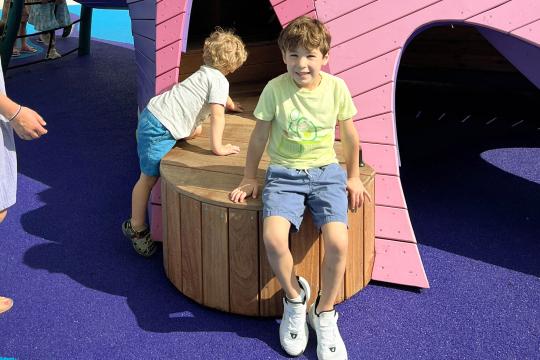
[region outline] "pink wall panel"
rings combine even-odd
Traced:
[[[399,49],[392,52],[365,63],[345,71],[338,74],[340,78],[344,79],[346,82],[352,95],[355,96],[363,93],[391,82],[394,80],[394,70],[400,53]],[[351,53],[354,49],[350,49]]]
[[[270,0],[270,3],[274,6],[287,0]]]
[[[375,187],[376,191],[375,196],[375,201],[376,205],[381,205],[391,207],[396,207],[406,209],[407,207],[402,187],[400,178],[396,176],[377,174],[375,178]]]
[[[275,12],[278,17],[281,24],[285,24],[291,21],[297,17],[303,15],[307,14],[315,9],[314,0],[287,0],[281,3],[280,3],[273,8]]]
[[[380,55],[402,47],[416,29],[437,19],[444,19],[449,20],[464,19],[478,14],[487,9],[492,8],[509,0],[478,0],[474,2],[467,2],[460,0],[461,6],[456,6],[455,0],[444,0],[398,20],[379,28],[332,48],[331,52],[332,56],[329,64],[329,68],[332,73],[339,73],[356,65],[361,64]]]
[[[159,94],[169,89],[173,86],[178,82],[179,74],[179,68],[175,68],[161,75],[156,78],[156,94]]]
[[[360,95],[354,97],[353,101],[359,113],[355,116],[355,120],[362,119],[392,111],[393,111],[393,106],[392,102],[393,94],[393,88],[394,82],[378,87]]]
[[[150,212],[149,216],[151,220],[150,222],[151,226],[151,231],[152,239],[159,242],[163,241],[162,220],[162,210],[161,205],[150,204]]]
[[[178,15],[185,12],[186,5],[187,1],[185,0],[163,0],[157,4],[156,8],[156,25],[157,25]]]
[[[156,75],[158,76],[175,68],[179,66],[181,58],[181,52],[182,42],[183,41],[179,40],[165,47],[164,47],[157,51],[156,56]]]
[[[540,44],[540,20],[524,26],[511,32],[512,35],[519,37],[524,40],[536,45]]]
[[[181,35],[184,17],[183,13],[160,24],[156,26],[156,49],[158,50],[166,46],[179,40]]]
[[[406,242],[417,243],[409,216],[408,211],[405,209],[376,205],[375,210],[375,218],[376,222],[375,229],[375,236],[381,238],[404,241]]]
[[[161,181],[159,178],[158,180],[154,186],[151,193],[150,200],[151,203],[154,204],[160,205],[161,203]]]
[[[375,244],[375,250],[376,254],[372,276],[373,280],[395,283],[423,288],[429,288],[429,285],[416,244],[380,239],[376,239]]]
[[[392,145],[374,144],[363,141],[362,145],[364,161],[373,167],[378,174],[395,175],[399,176],[397,152],[396,147]]]
[[[442,0],[410,0],[406,1],[384,0],[379,0],[342,16],[326,24],[332,35],[332,42],[336,45],[358,36],[369,31],[406,16],[418,10]]]
[[[332,0],[317,0],[315,4],[318,16],[319,19],[324,22],[327,22],[361,7],[374,2],[378,0],[342,0],[338,1]]]
[[[381,144],[396,145],[396,134],[394,134],[394,119],[392,113],[385,114],[361,120],[355,121],[354,124],[357,130],[361,142],[379,143]]]
[[[540,0],[512,0],[512,1],[473,17],[468,19],[467,22],[486,26],[498,30],[509,32],[532,22],[540,19]]]

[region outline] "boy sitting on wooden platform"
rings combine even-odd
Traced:
[[[257,122],[250,139],[243,180],[230,194],[231,201],[242,202],[248,196],[256,197],[258,193],[256,171],[269,137],[268,154],[272,162],[267,170],[265,187],[262,194],[263,208],[263,238],[269,262],[286,295],[283,300],[284,312],[280,328],[280,341],[283,348],[289,355],[298,356],[305,350],[308,339],[308,328],[306,320],[307,304],[310,297],[310,286],[304,278],[295,276],[293,260],[288,244],[289,231],[299,229],[307,204],[315,225],[322,230],[325,252],[322,268],[321,292],[309,311],[308,322],[316,332],[318,344],[317,351],[319,359],[347,359],[347,352],[337,326],[338,315],[334,308],[334,303],[339,291],[345,270],[348,246],[347,215],[348,206],[354,211],[361,206],[364,198],[369,196],[359,177],[359,140],[352,118],[357,112],[346,84],[343,80],[321,71],[322,66],[327,65],[330,45],[330,34],[320,21],[304,16],[294,20],[282,30],[278,42],[288,72],[270,81],[264,89],[254,112]],[[341,138],[347,167],[346,174],[338,163],[334,149],[336,119],[340,121]]]
[[[205,41],[203,51],[204,65],[189,77],[169,90],[151,99],[140,115],[137,131],[137,148],[141,172],[140,177],[134,187],[132,195],[132,211],[131,218],[122,224],[122,231],[131,241],[136,252],[143,256],[148,257],[154,254],[156,246],[150,235],[150,231],[146,223],[146,210],[150,193],[160,174],[159,168],[161,159],[173,148],[177,140],[191,138],[200,134],[202,130],[201,123],[210,116],[211,128],[210,142],[213,153],[221,156],[239,153],[239,147],[230,144],[222,145],[222,137],[225,124],[225,108],[234,111],[243,111],[240,105],[233,102],[229,96],[229,83],[225,76],[235,71],[245,62],[247,55],[244,44],[238,36],[229,31],[217,29]]]

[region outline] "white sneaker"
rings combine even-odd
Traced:
[[[304,298],[302,302],[298,303],[292,302],[285,298],[283,299],[284,311],[280,327],[280,342],[283,349],[291,356],[298,356],[302,354],[307,346],[308,338],[308,326],[306,320],[307,304],[310,297],[310,288],[308,283],[303,277],[297,277],[300,286],[304,294]]]
[[[347,360],[348,358],[347,351],[343,340],[339,332],[338,325],[337,327],[338,314],[335,310],[322,312],[323,313],[316,315],[315,310],[319,300],[318,299],[311,307],[308,314],[308,321],[311,327],[315,330],[317,338],[317,355],[319,360]]]

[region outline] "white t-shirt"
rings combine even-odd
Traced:
[[[181,139],[190,135],[198,125],[200,125],[210,114],[209,104],[220,104],[225,106],[228,97],[229,87],[228,79],[218,70],[209,66],[203,65],[193,74],[179,84],[174,85],[172,89],[154,97],[150,100],[147,106],[148,110],[167,128],[175,139]]]

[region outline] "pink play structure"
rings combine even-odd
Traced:
[[[282,26],[301,14],[318,18],[326,24],[332,33],[333,46],[330,53],[331,58],[327,71],[342,78],[347,82],[359,112],[354,120],[362,142],[364,160],[376,170],[376,255],[372,278],[376,280],[425,288],[429,285],[419,253],[400,179],[398,142],[395,125],[394,100],[397,73],[402,53],[410,40],[429,27],[442,24],[464,24],[476,26],[485,38],[535,85],[540,88],[540,0],[273,0],[269,0]],[[186,47],[192,1],[188,0],[128,0],[135,42],[138,71],[138,103],[141,110],[150,97],[173,86],[179,80],[182,53]],[[155,239],[161,239],[161,222],[159,185],[152,197],[152,234]]]

